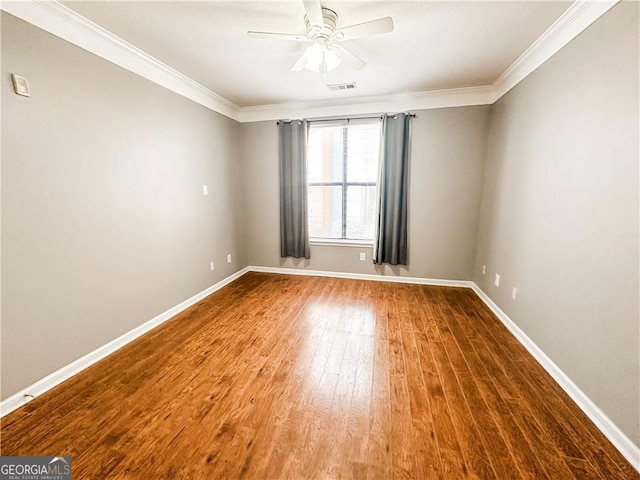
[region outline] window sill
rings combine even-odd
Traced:
[[[310,245],[326,246],[347,247],[373,247],[373,241],[359,240],[346,240],[336,239],[332,240],[314,239],[310,239]]]

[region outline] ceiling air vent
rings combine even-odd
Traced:
[[[328,88],[333,91],[338,91],[351,90],[356,88],[356,83],[354,82],[350,82],[352,83],[336,84],[331,84],[327,85]]]

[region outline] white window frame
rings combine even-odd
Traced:
[[[307,187],[314,186],[325,187],[338,186],[342,188],[342,237],[338,238],[334,237],[310,237],[310,244],[328,246],[351,246],[355,247],[368,246],[373,246],[374,239],[355,239],[346,237],[347,225],[347,191],[349,186],[369,186],[378,187],[377,178],[375,182],[347,182],[348,156],[347,154],[348,136],[345,131],[343,143],[342,182],[309,182],[307,178]],[[382,117],[368,117],[364,118],[310,121],[310,130],[314,124],[326,126],[342,126],[347,129],[350,124],[363,123],[368,123],[373,124],[377,122],[382,122]]]

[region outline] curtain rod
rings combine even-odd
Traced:
[[[357,115],[349,117],[316,117],[302,119],[310,122],[327,121],[345,121],[356,120],[381,119],[384,115],[388,115],[393,116],[398,114],[382,114],[371,116],[357,116]],[[281,122],[286,123],[290,123],[294,121],[300,121],[300,118],[295,120],[278,120],[276,123],[279,125]],[[413,113],[407,113],[406,115],[411,118],[415,118],[417,114]]]

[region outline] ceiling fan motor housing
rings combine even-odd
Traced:
[[[333,38],[335,33],[337,20],[338,16],[336,12],[328,8],[322,7],[322,14],[324,23],[323,27],[311,24],[306,13],[304,19],[308,38],[313,41],[324,44],[329,43]]]

